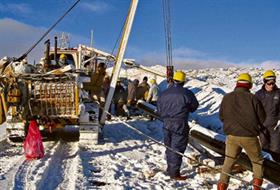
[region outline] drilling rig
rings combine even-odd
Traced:
[[[95,72],[96,66],[99,62],[115,62],[115,56],[94,48],[81,45],[77,48],[57,47],[57,38],[55,38],[55,44],[54,48],[50,49],[50,40],[46,41],[46,46],[45,55],[37,65],[33,66],[29,65],[24,61],[17,62],[15,61],[10,64],[13,58],[6,58],[1,60],[3,66],[7,65],[7,67],[3,68],[1,97],[4,112],[6,122],[7,138],[13,141],[23,140],[27,132],[28,121],[32,118],[37,119],[42,133],[48,136],[61,135],[67,139],[72,140],[72,138],[77,139],[80,134],[80,139],[91,139],[97,142],[99,126],[99,103],[94,101],[90,98],[89,93],[84,87],[89,83],[94,83],[91,81],[90,75]],[[60,67],[57,63],[59,59],[56,59],[63,54],[67,59],[67,64]]]

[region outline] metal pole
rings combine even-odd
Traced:
[[[91,30],[91,34],[90,43],[90,47],[93,47],[93,30]]]
[[[141,70],[145,71],[149,73],[153,73],[152,74],[160,76],[164,78],[167,76],[163,73],[161,73],[157,71],[151,69],[141,65],[139,65],[139,69],[143,69]]]
[[[138,0],[131,0],[130,8],[129,11],[126,21],[124,29],[122,36],[122,41],[121,39],[120,45],[117,56],[115,66],[113,70],[112,80],[111,80],[109,92],[106,98],[105,108],[104,109],[100,122],[101,124],[105,124],[105,123],[107,112],[108,111],[114,94],[115,88],[121,67],[121,66],[126,48],[127,43],[129,38],[130,33],[133,22],[137,7],[138,3]]]
[[[54,60],[56,64],[58,63],[57,54],[57,46],[58,48],[57,41],[57,36],[55,36],[54,39]]]
[[[148,68],[142,65],[135,63],[135,61],[130,61],[125,59],[123,62],[124,62],[125,66],[127,66],[129,68],[136,68],[152,74],[160,76],[164,78],[166,77],[166,74],[164,73],[159,72],[150,68]]]
[[[48,67],[50,63],[50,58],[49,54],[50,50],[50,40],[48,39],[45,43],[46,47],[45,54],[45,62]]]

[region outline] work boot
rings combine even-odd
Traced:
[[[172,179],[179,180],[180,181],[188,179],[187,178],[187,176],[183,176],[179,175],[175,177],[169,177]]]
[[[228,186],[228,184],[224,183],[219,181],[217,186],[217,190],[226,190]]]
[[[261,186],[263,182],[263,179],[255,178],[253,180],[253,184],[254,190],[261,190]]]

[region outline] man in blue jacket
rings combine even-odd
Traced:
[[[189,131],[188,120],[189,113],[193,112],[197,109],[199,104],[194,94],[189,90],[183,87],[185,82],[186,74],[181,71],[176,71],[173,77],[174,82],[173,86],[165,90],[161,95],[158,100],[157,105],[158,112],[164,123],[164,144],[174,150],[179,152],[184,153],[188,142],[188,135]],[[167,174],[172,178],[178,180],[185,180],[186,177],[180,175],[180,169],[183,157],[173,152],[166,148],[167,170]]]
[[[256,92],[256,96],[262,103],[264,107],[267,116],[263,124],[264,128],[265,126],[265,131],[260,134],[260,140],[262,145],[262,149],[270,153],[275,161],[280,163],[280,89],[277,87],[276,82],[276,75],[274,71],[270,70],[269,70],[264,73],[263,78],[264,84],[260,90]]]

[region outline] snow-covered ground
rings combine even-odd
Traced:
[[[0,125],[0,141],[5,138],[5,134],[6,128],[5,122],[4,124]]]
[[[78,142],[72,142],[54,141],[44,142],[45,152],[45,156],[42,160],[26,161],[23,152],[22,147],[8,144],[4,139],[0,143],[0,189],[94,189],[122,189],[126,190],[131,189],[205,189],[215,189],[219,176],[217,172],[209,170],[202,166],[199,166],[194,162],[184,158],[181,170],[183,174],[187,175],[188,179],[184,181],[177,181],[169,179],[164,173],[166,167],[165,154],[165,148],[138,134],[120,122],[117,117],[105,124],[104,131],[104,142],[98,145],[94,145],[90,142],[86,142],[82,144]],[[192,115],[189,122],[190,126],[198,125],[222,133],[222,124],[218,118],[219,105],[224,94],[230,92],[234,88],[236,76],[242,72],[249,72],[253,77],[254,83],[253,92],[260,88],[262,80],[261,77],[264,70],[253,68],[231,68],[227,69],[186,70],[188,80],[186,84],[196,95],[199,101],[200,105],[199,109]],[[138,116],[128,121],[128,124],[159,141],[163,141],[162,124],[160,121],[150,121],[144,117]],[[201,154],[190,145],[184,153],[189,157],[217,168],[221,168],[221,160],[217,154],[217,159],[209,158],[205,155]],[[151,74],[146,74],[136,69],[129,69],[131,70],[121,72],[122,77],[127,75],[131,79],[137,78],[141,81],[144,76],[155,77]],[[235,179],[231,179],[229,189],[253,189]],[[236,175],[247,181],[252,180],[252,172],[245,171]],[[266,189],[280,189],[279,187],[265,180],[263,187]],[[165,68],[160,66],[154,66],[150,68],[165,73]],[[2,136],[4,128],[0,126],[0,132]],[[158,82],[162,82],[163,78],[157,77]],[[164,81],[160,86],[165,87]]]

